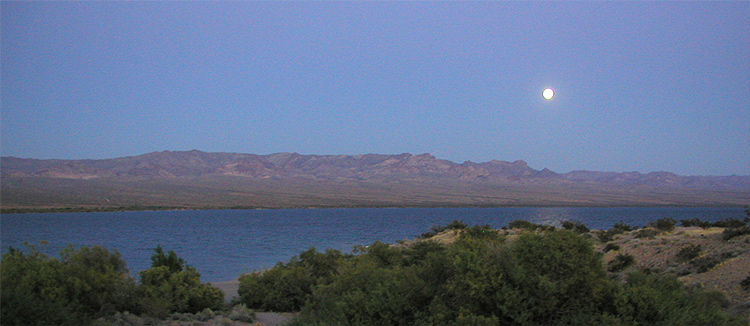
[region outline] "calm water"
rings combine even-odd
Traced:
[[[313,246],[321,250],[331,248],[349,252],[354,245],[367,245],[377,240],[391,243],[418,235],[435,225],[444,225],[457,218],[469,224],[488,224],[498,229],[518,218],[541,224],[559,225],[560,221],[572,219],[581,221],[591,228],[606,229],[620,221],[634,226],[647,224],[662,217],[671,217],[677,220],[695,218],[713,221],[729,218],[743,218],[745,214],[743,208],[680,208],[670,207],[648,208],[523,208],[421,208],[399,209],[331,209],[257,210],[176,211],[87,213],[7,214],[0,216],[0,237],[3,254],[9,247],[22,248],[24,242],[38,245],[40,240],[50,242],[42,250],[49,254],[55,254],[69,243],[78,246],[99,245],[120,251],[132,274],[149,267],[153,248],[160,244],[167,250],[172,250],[201,272],[203,281],[220,281],[232,279],[244,273],[273,266],[277,261],[285,261],[301,251]]]

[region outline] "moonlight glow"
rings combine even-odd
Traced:
[[[545,88],[547,89],[544,89],[542,95],[546,100],[550,100],[554,97],[554,93],[553,89],[549,88]]]

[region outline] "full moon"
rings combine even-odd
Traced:
[[[543,98],[547,100],[551,100],[554,96],[554,93],[553,89],[549,88],[545,88],[547,89],[544,89],[542,94]]]

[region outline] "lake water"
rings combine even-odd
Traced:
[[[618,208],[516,207],[512,208],[388,208],[366,209],[311,209],[176,211],[86,213],[6,214],[0,215],[0,240],[4,254],[9,247],[22,248],[24,242],[37,245],[42,241],[50,243],[42,248],[43,252],[54,255],[67,245],[84,246],[100,245],[110,250],[118,249],[133,275],[150,266],[150,257],[155,247],[160,244],[166,250],[172,250],[201,272],[203,281],[212,282],[233,279],[244,273],[271,267],[280,261],[285,261],[302,251],[314,246],[320,251],[330,248],[348,252],[356,245],[368,245],[375,241],[394,243],[405,238],[412,238],[429,230],[431,226],[444,225],[457,218],[470,225],[481,224],[499,228],[518,218],[541,224],[556,225],[565,220],[578,220],[593,229],[609,229],[614,223],[623,222],[632,226],[645,225],[660,218],[669,217],[678,220],[696,218],[713,221],[731,218],[745,218],[744,209],[737,207],[688,208],[684,207],[629,207]]]

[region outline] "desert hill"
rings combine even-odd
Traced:
[[[303,155],[295,153],[281,153],[266,155],[230,153],[211,153],[195,151],[155,152],[137,156],[97,160],[44,160],[9,157],[1,157],[2,209],[69,208],[218,208],[239,207],[254,208],[311,207],[448,206],[551,205],[750,205],[750,176],[680,176],[670,172],[626,173],[583,171],[559,173],[547,169],[535,170],[522,160],[454,163],[428,154]]]

